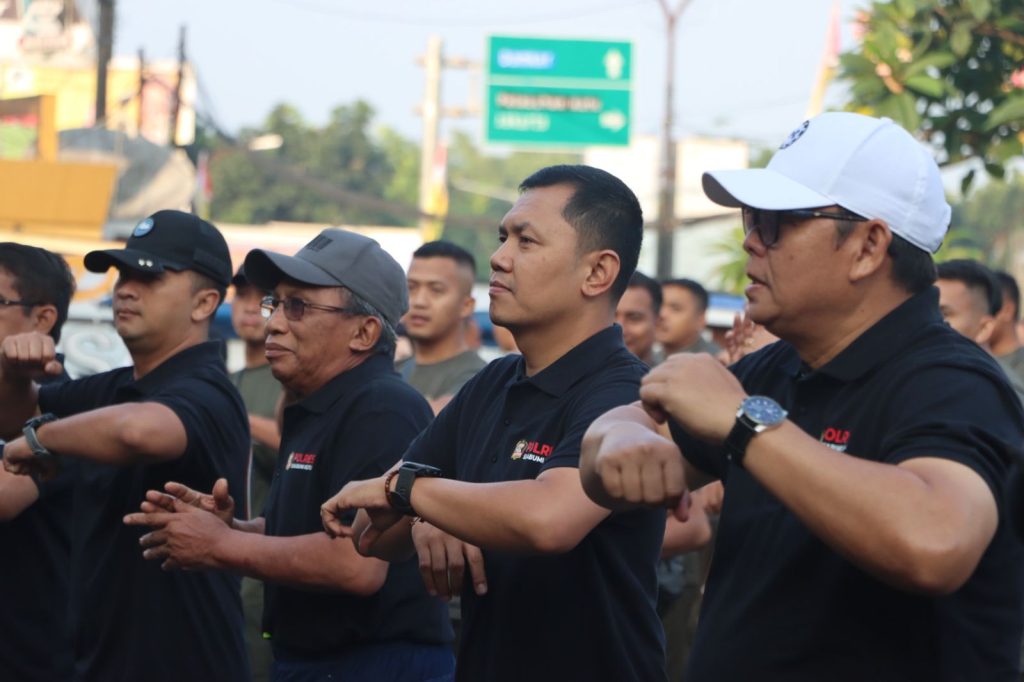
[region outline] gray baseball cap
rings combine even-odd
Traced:
[[[408,309],[408,290],[404,270],[374,239],[352,232],[331,227],[323,231],[293,256],[289,256],[262,249],[251,250],[247,255],[243,267],[249,281],[268,291],[274,289],[283,278],[313,286],[333,287],[342,286],[349,289],[377,309],[393,327]]]

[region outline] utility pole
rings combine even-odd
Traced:
[[[425,86],[423,99],[417,110],[423,118],[423,131],[421,143],[421,157],[418,207],[421,214],[428,214],[432,212],[431,197],[435,180],[434,167],[438,151],[438,142],[441,119],[473,116],[479,114],[479,108],[472,104],[462,107],[443,107],[441,96],[441,86],[443,69],[462,69],[472,71],[479,70],[479,63],[460,57],[444,57],[443,52],[443,42],[440,36],[433,35],[429,38],[426,54],[417,60],[425,69]],[[419,222],[421,231],[426,235],[439,232],[440,228],[434,229],[437,219],[421,215]]]
[[[422,61],[425,72],[425,84],[424,97],[420,107],[423,120],[423,130],[422,134],[419,195],[419,209],[422,214],[430,212],[430,198],[432,187],[432,169],[436,155],[440,123],[442,54],[443,44],[440,36],[431,35],[428,40],[427,52]],[[421,231],[425,234],[431,231],[431,219],[421,215],[419,222]]]
[[[107,115],[107,79],[109,63],[112,56],[112,50],[115,16],[115,0],[98,0],[99,8],[99,32],[97,50],[97,64],[96,95],[94,125],[99,126],[105,126]]]
[[[140,47],[138,51],[138,75],[137,112],[137,136],[141,137],[144,123],[144,92],[146,79],[145,72],[145,66],[146,66],[144,49]]]
[[[174,98],[172,114],[168,139],[170,146],[177,146],[177,133],[180,114],[184,75],[186,64],[186,25],[180,26],[178,58],[179,62],[178,74]]]
[[[659,189],[659,207],[657,221],[658,239],[656,273],[658,279],[664,280],[673,277],[676,180],[676,167],[677,163],[676,144],[673,133],[674,117],[675,45],[677,21],[692,0],[679,0],[675,8],[670,8],[667,0],[657,0],[665,18],[666,36],[666,58],[664,114],[661,139],[662,152],[660,156]]]

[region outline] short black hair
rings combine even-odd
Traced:
[[[49,333],[55,343],[59,341],[62,328],[67,319],[70,303],[75,291],[75,280],[67,263],[60,255],[41,248],[13,242],[2,242],[0,246],[0,267],[12,276],[13,284],[19,299],[36,305],[45,304],[54,305],[57,311],[57,319]],[[23,311],[27,316],[30,310],[26,307]]]
[[[634,271],[628,281],[627,288],[645,288],[651,297],[653,310],[656,316],[662,304],[662,294],[661,285],[654,279],[639,271]]]
[[[980,262],[967,259],[955,259],[938,264],[937,269],[939,280],[950,280],[962,282],[967,288],[981,291],[985,296],[988,306],[988,314],[993,315],[997,314],[1002,305],[1002,295],[999,281],[991,270]]]
[[[191,288],[193,295],[204,289],[214,289],[218,294],[218,306],[224,302],[226,295],[226,286],[216,281],[210,276],[195,270],[188,270],[192,284]]]
[[[453,259],[458,265],[462,265],[470,269],[475,279],[477,271],[475,258],[469,251],[454,243],[446,240],[437,240],[424,243],[414,251],[413,258],[426,258],[441,257]]]
[[[1012,301],[1014,306],[1013,319],[1016,320],[1020,318],[1020,291],[1019,286],[1015,278],[1007,272],[1003,271],[995,271],[994,274],[1001,286],[1001,291],[1004,298],[1004,303],[1007,298]]]
[[[621,268],[611,290],[614,301],[618,300],[627,287],[629,280],[636,268],[643,236],[643,213],[639,202],[634,193],[618,178],[607,172],[590,166],[562,164],[543,168],[530,175],[519,186],[519,192],[565,184],[574,187],[574,193],[567,203],[562,214],[565,219],[578,233],[578,253],[610,248],[619,256]]]
[[[689,290],[698,302],[701,312],[705,312],[709,305],[709,295],[706,289],[698,282],[694,280],[685,278],[669,279],[663,282],[661,287],[670,286],[677,286]]]

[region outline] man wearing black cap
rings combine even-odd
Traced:
[[[138,557],[139,531],[124,526],[120,518],[143,500],[146,490],[175,479],[203,489],[223,477],[242,490],[249,440],[245,409],[224,368],[218,344],[207,341],[210,323],[232,274],[227,244],[216,228],[194,216],[176,211],[160,211],[137,225],[123,250],[91,251],[84,260],[88,269],[101,273],[113,265],[120,271],[113,295],[114,323],[135,365],[61,384],[39,386],[26,377],[60,372],[51,338],[34,332],[5,338],[0,355],[0,431],[9,432],[25,419],[24,436],[6,444],[4,465],[9,472],[47,476],[61,457],[75,457],[81,469],[76,481],[72,536],[72,571],[70,611],[74,627],[75,680],[247,680],[248,676],[237,578],[225,573],[166,573]]]
[[[273,678],[293,680],[350,679],[380,682],[449,679],[454,665],[450,650],[451,630],[443,603],[427,595],[413,559],[392,565],[359,555],[349,542],[335,541],[322,532],[319,511],[324,500],[350,480],[380,475],[397,461],[411,440],[429,423],[432,413],[426,401],[393,370],[394,328],[409,305],[403,269],[372,239],[347,231],[328,228],[292,257],[261,250],[250,251],[244,266],[248,280],[273,294],[263,300],[267,336],[266,351],[273,373],[289,393],[276,472],[263,517],[249,523],[232,521],[223,511],[233,506],[222,484],[211,496],[180,488],[171,488],[178,500],[152,493],[141,514],[131,515],[128,522],[157,528],[144,539],[145,557],[187,569],[223,568],[265,581],[264,627],[274,650]]]

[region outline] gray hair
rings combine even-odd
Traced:
[[[378,309],[350,289],[345,288],[348,294],[348,302],[347,307],[353,315],[363,315],[377,318],[381,325],[381,335],[372,350],[375,353],[379,353],[393,358],[397,342],[397,335],[393,325],[388,321]]]

